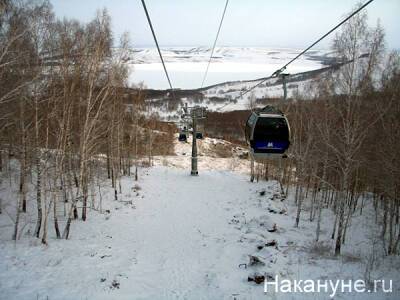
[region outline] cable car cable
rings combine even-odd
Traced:
[[[162,54],[156,37],[155,33],[146,5],[144,0],[141,0],[150,28],[153,36],[153,38],[157,48],[165,73],[166,76],[172,93],[175,99],[173,89],[170,78],[167,71]]]
[[[226,0],[225,6],[223,12],[220,22],[218,30],[215,38],[210,56],[205,73],[202,81],[201,88],[203,88],[208,72],[209,68],[213,55],[216,45],[219,35],[221,29],[225,14],[229,1],[230,0]]]
[[[364,4],[357,9],[338,24],[313,43],[308,47],[287,63],[284,66],[277,70],[270,76],[263,79],[258,83],[250,88],[245,90],[244,92],[240,93],[241,94],[232,101],[234,101],[242,97],[266,81],[272,78],[276,78],[279,74],[285,70],[287,66],[288,66],[313,47],[325,38],[342,25],[367,6],[372,2],[375,0],[369,0]],[[220,107],[217,111],[231,104],[231,102]]]
[[[322,40],[329,35],[347,21],[352,18],[352,17],[363,9],[372,2],[375,0],[370,0],[360,7],[346,18],[329,31],[304,50],[294,58],[286,64],[280,69],[276,71],[275,71],[273,75],[277,72],[279,72],[278,74],[284,70],[290,64],[294,61],[296,60],[310,49],[320,42]]]

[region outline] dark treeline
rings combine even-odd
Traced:
[[[139,93],[135,95],[124,93],[127,84],[128,72],[125,62],[129,44],[127,37],[122,36],[118,50],[111,47],[114,43],[110,27],[110,18],[105,10],[97,13],[93,20],[85,24],[66,19],[56,20],[49,1],[17,1],[1,0],[0,5],[0,164],[1,178],[10,173],[10,162],[15,158],[19,163],[19,193],[15,196],[16,202],[13,220],[15,224],[13,239],[18,239],[20,214],[26,212],[30,207],[37,208],[37,226],[33,234],[46,243],[49,216],[53,216],[54,227],[57,238],[68,238],[71,221],[79,216],[86,221],[88,209],[101,209],[101,203],[95,203],[95,183],[99,188],[105,184],[100,181],[101,174],[105,173],[115,191],[115,200],[121,192],[120,177],[131,173],[131,165],[137,164],[139,157],[147,156],[150,164],[152,155],[170,153],[173,128],[164,128],[168,133],[158,133],[159,123],[147,114],[143,96]],[[60,204],[64,208],[65,228],[60,228],[57,218]],[[34,186],[36,194],[29,196],[28,182]],[[158,143],[166,146],[153,147]],[[160,149],[157,153],[153,148]],[[0,214],[2,206],[0,201]],[[30,206],[27,201],[32,201]]]

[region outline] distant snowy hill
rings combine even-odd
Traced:
[[[142,82],[148,90],[147,97],[150,104],[149,113],[157,114],[161,119],[169,121],[179,119],[179,112],[176,108],[186,103],[190,105],[200,105],[207,106],[210,111],[229,111],[246,109],[250,97],[257,99],[282,97],[283,91],[280,79],[269,79],[245,96],[239,97],[244,90],[258,83],[260,79],[269,76],[301,52],[299,49],[290,49],[243,47],[217,47],[214,53],[205,84],[201,87],[202,80],[208,63],[211,49],[203,47],[172,47],[162,49],[163,57],[173,85],[178,103],[174,102],[171,106],[168,91],[169,87],[156,48],[139,48],[131,50],[131,54],[127,62],[131,71],[129,82],[133,87]],[[290,65],[286,71],[292,75],[288,80],[288,97],[298,93],[302,94],[310,85],[317,75],[328,70],[337,63],[332,52],[324,50],[311,50]]]
[[[186,103],[190,106],[198,105],[207,107],[208,111],[221,112],[227,112],[248,109],[249,100],[253,99],[256,106],[263,107],[269,99],[283,98],[283,87],[281,78],[267,78],[297,56],[302,50],[298,49],[278,48],[234,47],[216,47],[203,88],[201,84],[209,60],[211,48],[202,47],[171,47],[161,49],[174,90],[172,95],[156,48],[139,48],[131,49],[129,57],[125,60],[130,70],[129,83],[133,90],[139,87],[146,89],[146,100],[148,104],[148,115],[158,115],[159,119],[166,121],[180,121],[181,109]],[[333,51],[323,50],[310,50],[289,65],[285,72],[291,75],[287,79],[287,92],[289,98],[300,95],[303,99],[312,98],[315,93],[315,81],[328,72],[335,72],[350,61],[342,61],[338,59]],[[390,56],[386,55],[382,60],[380,68],[384,68]],[[368,57],[368,53],[363,53],[356,59],[363,60]],[[257,85],[252,91],[243,95],[243,92]],[[375,78],[375,84],[379,88],[379,78]]]

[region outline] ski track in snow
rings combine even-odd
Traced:
[[[250,183],[247,175],[221,170],[200,170],[200,177],[189,176],[189,170],[160,166],[141,170],[138,183],[127,177],[122,178],[123,193],[119,195],[119,201],[113,201],[113,191],[109,189],[103,193],[104,207],[109,213],[90,212],[87,222],[73,221],[70,240],[57,240],[51,235],[48,246],[41,245],[39,240],[26,235],[15,244],[4,234],[5,230],[0,231],[0,299],[109,299],[235,299],[263,299],[271,296],[277,299],[308,299],[308,294],[282,294],[264,295],[263,286],[247,281],[247,277],[256,271],[293,279],[361,279],[365,269],[354,256],[359,250],[363,257],[368,254],[370,248],[365,230],[369,226],[367,220],[373,220],[373,214],[369,217],[366,207],[363,217],[355,216],[350,230],[352,238],[344,245],[342,258],[336,259],[329,255],[311,252],[308,246],[315,238],[315,224],[308,221],[307,207],[303,213],[299,228],[294,228],[295,207],[291,198],[281,201],[278,184],[274,181]],[[396,256],[383,263],[373,276],[380,278],[392,278],[396,284],[400,276],[396,268],[400,263]],[[354,298],[363,299],[398,299],[399,293],[398,287],[393,294],[349,294],[337,295],[338,299]],[[324,222],[321,229],[321,239],[327,240],[333,221],[331,212],[324,209]],[[257,255],[266,262],[266,266],[258,267],[239,268],[239,264],[250,262],[248,255]],[[278,248],[267,247],[257,251],[257,246],[274,239],[278,242]],[[312,294],[313,299],[328,299],[328,294]],[[276,223],[278,227],[277,232],[270,233],[266,231]],[[4,228],[6,217],[0,214],[0,225]],[[272,214],[269,209],[277,211],[285,209],[288,213]],[[214,158],[199,157],[211,165]],[[119,283],[119,287],[111,288],[114,280]],[[184,152],[187,145],[182,145],[177,148]],[[122,201],[133,200],[133,205]],[[265,191],[265,196],[260,195],[261,190]],[[49,225],[50,234],[54,229]]]
[[[158,202],[146,203],[137,213],[145,215],[139,222],[138,226],[147,230],[138,233],[138,263],[137,267],[143,270],[143,274],[134,277],[133,282],[145,287],[145,294],[155,298],[169,298],[173,297],[182,298],[192,297],[201,291],[206,291],[205,286],[214,285],[211,294],[202,294],[204,298],[227,296],[228,291],[224,290],[216,278],[216,274],[234,274],[238,262],[232,263],[239,258],[232,257],[237,243],[237,231],[227,223],[232,216],[229,206],[229,201],[241,201],[237,198],[231,199],[232,194],[243,195],[243,186],[237,184],[235,176],[215,173],[213,177],[208,172],[199,177],[189,177],[184,171],[177,172],[161,168],[159,177],[163,177],[163,185],[153,181],[144,183],[144,189],[149,192],[145,198],[158,199]],[[225,193],[226,185],[229,181],[233,186],[230,193]],[[145,286],[154,275],[154,280],[150,286]],[[133,294],[139,295],[144,291],[140,289]],[[214,195],[224,195],[218,198]]]
[[[123,299],[218,299],[229,298],[232,293],[251,294],[253,286],[246,283],[241,287],[236,284],[245,281],[247,275],[237,273],[239,263],[247,262],[247,258],[239,255],[247,247],[238,241],[240,235],[237,229],[228,222],[245,208],[249,192],[255,190],[259,185],[249,183],[246,177],[224,171],[207,171],[196,177],[191,177],[183,170],[156,167],[141,173],[139,196],[133,196],[136,209],[120,203],[110,203],[111,216],[94,213],[89,214],[89,221],[82,225],[80,220],[73,224],[71,237],[69,241],[50,239],[49,246],[43,246],[34,238],[24,238],[15,245],[11,241],[1,243],[0,283],[1,297],[21,299],[44,298],[55,299],[101,299],[109,297]],[[123,185],[125,191],[133,186],[134,182],[130,179],[124,178]],[[120,281],[120,289],[109,289],[113,279]],[[101,283],[101,278],[106,278],[105,282]]]

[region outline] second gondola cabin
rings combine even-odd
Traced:
[[[180,134],[179,132],[178,141],[183,142],[187,142],[187,136],[186,134],[181,132]]]
[[[178,141],[183,142],[187,142],[188,132],[188,131],[186,126],[182,126],[184,127],[180,130],[178,138]]]
[[[274,107],[270,106],[267,106],[262,109],[252,112],[247,121],[245,130],[246,140],[251,149],[250,148],[251,154],[255,160],[260,160],[268,158],[280,157],[284,157],[290,145],[290,128],[288,120],[282,112]]]

